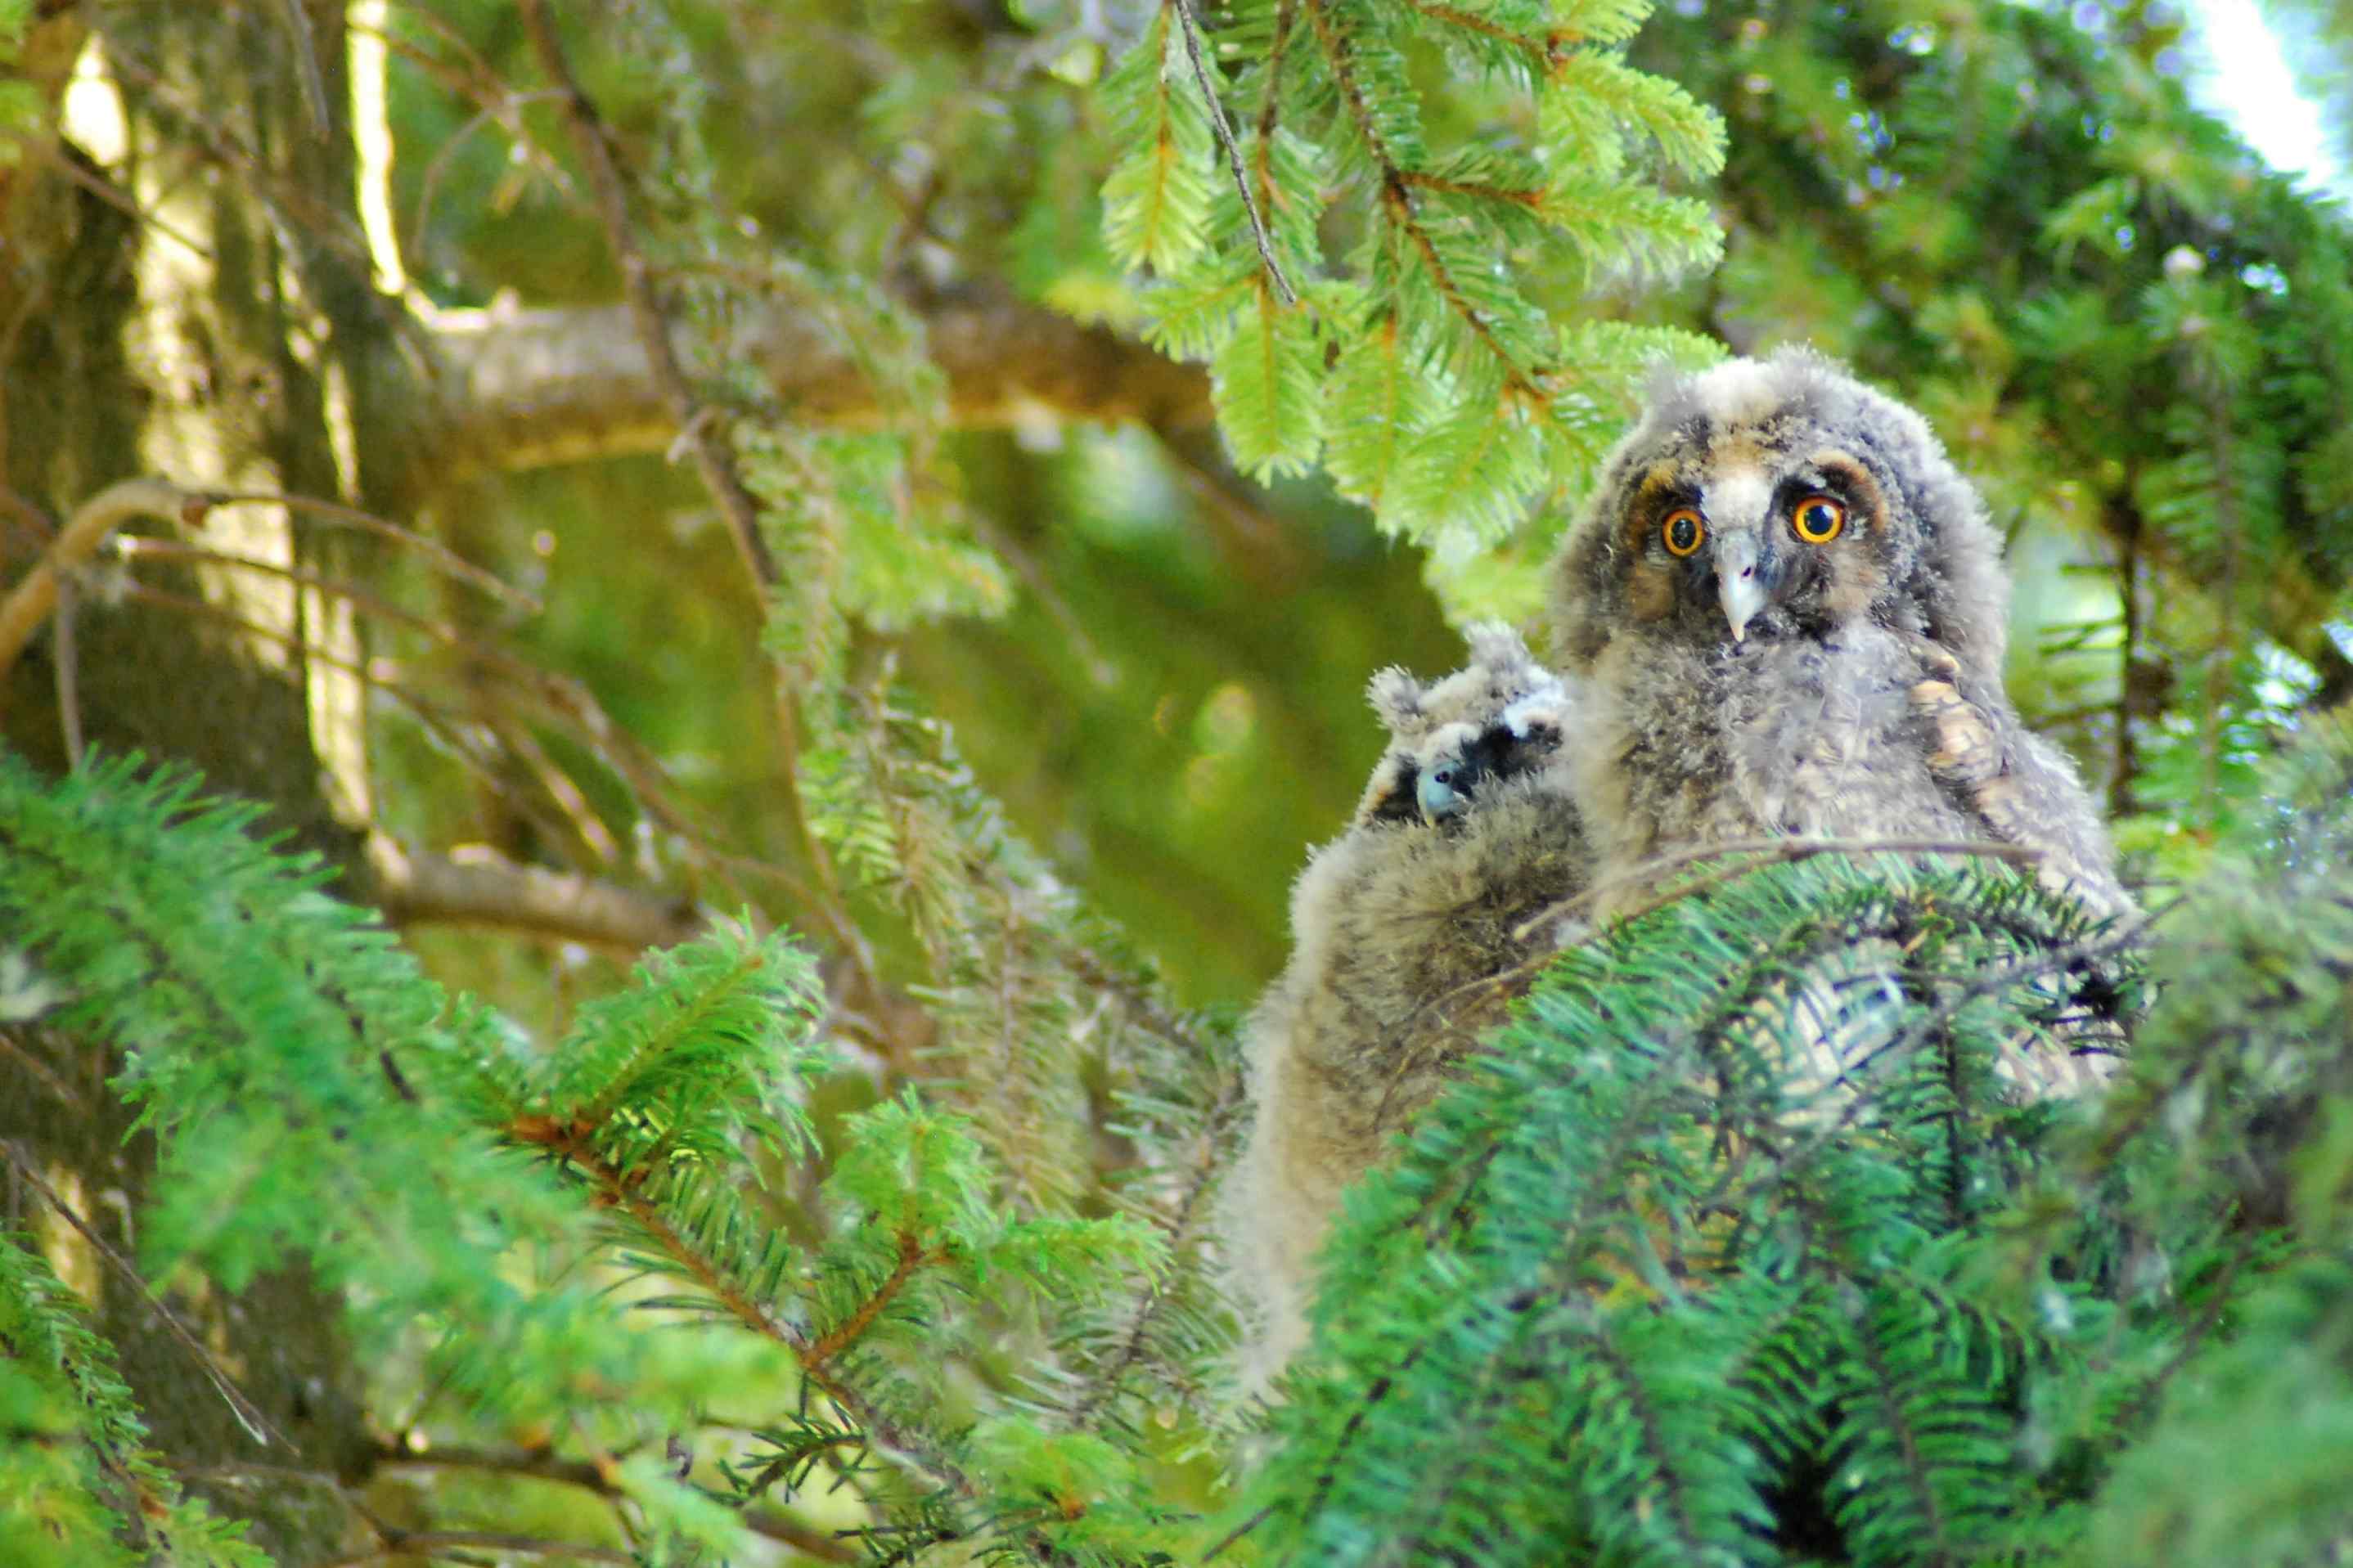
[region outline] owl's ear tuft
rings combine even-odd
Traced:
[[[1425,723],[1424,707],[1425,687],[1402,668],[1393,667],[1377,671],[1369,683],[1368,699],[1378,718],[1394,734],[1404,736],[1419,731]]]
[[[1535,663],[1523,639],[1508,624],[1495,622],[1473,624],[1465,634],[1472,663],[1485,670],[1502,685],[1514,686],[1525,683],[1525,678],[1532,672]]]

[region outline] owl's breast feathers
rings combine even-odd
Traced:
[[[1608,801],[1596,816],[1617,826],[1608,858],[1621,868],[1662,848],[1787,833],[1812,837],[1976,837],[1971,815],[1934,771],[1911,694],[1924,673],[1913,640],[1867,621],[1810,634],[1781,634],[1698,648],[1676,639],[1623,636],[1613,639],[1597,665],[1579,787]]]

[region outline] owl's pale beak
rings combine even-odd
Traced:
[[[1719,599],[1735,641],[1744,641],[1746,626],[1765,605],[1767,596],[1759,573],[1759,544],[1753,535],[1734,532],[1718,540],[1715,565],[1719,582]]]

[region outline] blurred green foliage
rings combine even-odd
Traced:
[[[536,601],[487,597],[416,550],[323,552],[361,626],[370,815],[342,831],[587,878],[666,910],[748,912],[638,969],[545,935],[412,929],[406,952],[181,775],[111,762],[57,782],[0,759],[1,998],[31,1060],[115,1061],[166,1152],[157,1188],[123,1198],[167,1287],[209,1300],[275,1263],[317,1270],[371,1352],[356,1438],[373,1536],[480,1518],[656,1559],[1188,1561],[1238,1528],[1237,1560],[1394,1553],[1407,1491],[1436,1553],[1537,1563],[1573,1537],[1599,1561],[1803,1560],[1827,1538],[1854,1557],[2295,1562],[2343,1547],[2325,1481],[2345,1445],[2343,749],[2295,740],[2353,698],[2353,237],[2183,100],[2168,10],[1913,0],[1644,9],[1612,0],[890,0],[855,14],[803,0],[615,0],[554,17],[702,413],[667,454],[586,428],[561,467],[436,450],[432,348],[454,309],[609,305],[629,281],[528,7],[456,0],[388,7],[390,209],[416,294],[368,294],[337,50],[315,59],[284,8],[132,0],[81,15],[0,5],[0,40],[79,26],[124,100],[131,152],[102,169],[47,142],[51,199],[87,201],[8,281],[12,484],[60,516],[148,449],[79,450],[46,329],[160,313],[165,254],[216,263],[173,371],[80,434],[158,415],[242,431],[288,483],[353,490]],[[1363,686],[1382,665],[1443,671],[1473,616],[1535,625],[1541,564],[1651,364],[1811,340],[1926,413],[2011,536],[2011,689],[2099,783],[2139,878],[2200,888],[2132,1079],[2102,1108],[2042,1116],[1957,1100],[2005,1030],[2050,1026],[2001,966],[2080,931],[2000,878],[1885,888],[1843,867],[1764,877],[1577,955],[1398,1173],[1361,1196],[1354,1283],[1277,1433],[1292,1444],[1235,1518],[1220,1488],[1255,1450],[1227,1384],[1209,1195],[1243,1111],[1230,1019],[1282,961],[1289,879],[1345,816],[1378,743]],[[1682,1046],[1755,1026],[1721,977],[1895,905],[1936,931],[1880,1026],[1912,1052],[1863,1140],[1756,1185],[1778,1230],[1711,1255],[1719,1294],[1662,1283],[1649,1222],[1695,1207],[1784,1125],[1779,1101],[1699,1103]],[[164,1517],[191,1562],[237,1547],[155,1476],[101,1340],[36,1255],[4,1237],[5,1464],[50,1539],[90,1542]],[[1110,428],[1070,415],[1042,375],[984,418],[959,404],[946,324],[955,310],[1058,312],[1201,362],[1199,410]],[[861,395],[852,418],[738,350],[740,328],[786,316]],[[687,452],[704,438],[742,475],[777,573],[765,584]],[[1460,1237],[1414,1227],[1472,1149],[1510,1156]],[[1965,1028],[1912,1039],[1938,988],[1977,996]],[[1774,1512],[1836,1465],[1857,1483],[1814,1511]],[[1658,1439],[1626,1355],[1678,1401]],[[2254,1535],[2270,1476],[2295,1490],[2285,1524]],[[1640,1072],[1594,1074],[1596,1033],[1641,1058]],[[2306,1394],[2325,1418],[2306,1446],[2278,1419]],[[1461,1471],[1414,1489],[1435,1430]],[[2222,1446],[2232,1485],[2200,1493],[2201,1457]]]

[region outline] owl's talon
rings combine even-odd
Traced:
[[[1924,639],[1917,644],[1917,650],[1922,659],[1938,677],[1949,679],[1957,677],[1961,669],[1959,660],[1947,650]]]

